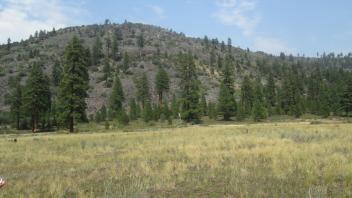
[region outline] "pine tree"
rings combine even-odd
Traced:
[[[108,58],[105,58],[104,63],[103,71],[104,75],[103,74],[103,79],[105,82],[105,86],[107,87],[111,87],[111,76],[112,74],[111,69],[110,62]]]
[[[89,87],[89,76],[87,66],[88,68],[87,62],[86,51],[77,37],[74,37],[68,45],[65,50],[65,63],[63,75],[59,88],[59,102],[60,120],[62,124],[67,124],[70,132],[74,132],[74,126],[76,122],[85,119],[86,115],[85,112],[87,105],[85,100],[88,96],[87,92]]]
[[[217,107],[216,109],[216,104],[210,102],[208,105],[208,115],[209,119],[216,120],[218,116]]]
[[[203,116],[207,116],[208,114],[208,110],[207,103],[206,99],[205,94],[202,94],[200,104],[201,112]]]
[[[118,44],[118,39],[116,35],[113,36],[112,47],[112,58],[116,61],[118,61],[118,53],[119,49]]]
[[[103,56],[102,49],[102,43],[99,36],[97,37],[96,38],[95,43],[94,43],[92,51],[92,64],[94,65],[98,65],[100,61],[100,60]]]
[[[270,72],[267,82],[267,83],[265,87],[265,99],[267,103],[268,109],[271,115],[273,112],[273,110],[276,105],[277,99],[276,87],[274,78],[272,73]]]
[[[119,123],[120,124],[124,126],[124,125],[128,125],[128,124],[130,120],[125,110],[123,109],[121,109],[117,114],[117,119]]]
[[[352,113],[352,78],[350,77],[347,81],[346,85],[342,94],[341,103],[342,110],[346,113],[347,117],[351,111]]]
[[[255,121],[257,122],[267,118],[267,111],[265,107],[265,104],[263,91],[261,82],[258,79],[255,86],[255,96],[252,113],[254,121]]]
[[[7,51],[10,51],[11,47],[11,40],[12,39],[8,38],[7,43]]]
[[[32,132],[35,132],[38,128],[39,122],[46,112],[50,110],[51,100],[51,95],[49,85],[49,81],[48,77],[44,75],[42,68],[38,64],[34,64],[32,67],[26,84],[24,96],[24,106],[26,110],[28,115],[30,115],[31,119]]]
[[[162,106],[163,104],[163,94],[168,91],[169,91],[169,80],[170,82],[168,75],[165,70],[161,67],[160,66],[157,75],[156,73],[155,85],[159,100],[159,105]]]
[[[137,96],[138,100],[141,104],[143,109],[144,109],[146,103],[150,102],[149,82],[146,74],[144,73],[139,80],[138,80],[136,84],[137,86]]]
[[[59,61],[55,61],[52,72],[52,82],[55,87],[57,87],[59,84],[61,80],[62,76],[62,68]]]
[[[13,118],[16,124],[16,127],[18,131],[20,128],[20,120],[23,116],[23,91],[22,91],[23,89],[20,83],[20,79],[18,76],[15,84],[12,88],[10,95],[11,98],[10,103],[10,111]]]
[[[113,84],[112,92],[110,96],[110,105],[109,107],[112,112],[112,115],[115,116],[123,109],[124,95],[123,88],[120,80],[118,76],[115,76],[114,85]]]
[[[244,118],[248,117],[251,113],[254,102],[254,90],[253,85],[251,81],[248,76],[245,76],[241,87],[241,93],[240,108],[243,119]]]
[[[198,79],[195,65],[192,54],[180,54],[179,57],[180,60],[181,76],[180,88],[181,92],[181,118],[187,122],[198,122],[200,118],[200,114],[201,114],[199,106],[200,93],[199,83]]]
[[[178,119],[179,117],[180,110],[179,105],[179,101],[177,99],[175,94],[174,93],[172,99],[171,103],[171,107],[172,115],[174,119]]]
[[[220,88],[218,106],[218,110],[223,116],[224,120],[230,120],[231,116],[235,115],[235,114],[237,107],[236,102],[234,97],[234,93],[235,91],[233,85],[234,87],[233,71],[232,60],[228,57],[227,57],[225,62],[225,66],[222,75],[222,82]]]
[[[140,58],[142,57],[142,51],[144,47],[145,41],[144,40],[144,36],[142,32],[138,37],[137,40],[137,44],[139,48]]]
[[[139,116],[139,114],[137,104],[135,100],[136,99],[131,99],[129,103],[129,114],[130,120],[137,120]]]
[[[151,105],[149,101],[148,100],[145,104],[145,105],[143,109],[143,119],[145,122],[149,122],[149,121],[153,120],[153,110]]]
[[[125,74],[126,73],[130,66],[130,60],[129,56],[127,52],[125,52],[123,58],[122,70]]]
[[[232,42],[231,38],[228,38],[227,47],[228,45],[228,53],[231,53],[232,51]]]

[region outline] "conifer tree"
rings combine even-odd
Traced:
[[[196,69],[192,54],[179,54],[180,64],[181,80],[180,84],[181,92],[181,118],[187,122],[198,122],[200,118],[200,113],[199,102],[200,96],[199,92],[200,92],[198,77],[197,76]]]
[[[60,119],[61,123],[67,125],[70,132],[74,132],[74,127],[77,121],[85,120],[86,116],[85,111],[87,107],[86,101],[85,100],[88,96],[87,92],[89,87],[89,80],[88,67],[87,62],[86,51],[77,37],[74,37],[67,46],[65,50],[65,63],[63,75],[59,88],[59,105]]]
[[[351,75],[350,77],[347,81],[346,85],[342,94],[341,103],[342,110],[346,113],[346,114],[348,117],[350,112],[351,114],[352,110],[352,80]]]
[[[7,43],[7,50],[10,51],[11,47],[11,40],[12,39],[8,38]]]
[[[227,47],[228,45],[228,53],[231,53],[232,51],[232,42],[231,38],[228,38]]]
[[[142,56],[142,51],[144,47],[145,41],[144,40],[144,36],[142,32],[138,37],[137,39],[137,43],[139,48],[139,52],[140,54],[139,55],[141,59]]]
[[[124,95],[123,88],[120,80],[118,76],[116,74],[115,78],[114,83],[110,97],[110,105],[109,107],[111,112],[113,116],[115,116],[120,112],[123,110]]]
[[[52,72],[52,81],[54,86],[58,86],[61,80],[62,74],[62,68],[59,61],[55,61]]]
[[[49,85],[49,81],[48,77],[44,75],[42,68],[38,64],[34,64],[32,67],[26,84],[24,96],[24,106],[28,114],[31,118],[31,122],[32,132],[35,132],[38,128],[39,122],[46,112],[50,110],[51,100],[51,95]]]
[[[222,82],[220,88],[218,106],[218,110],[223,116],[224,120],[230,120],[231,116],[235,115],[235,112],[237,108],[236,102],[234,96],[235,89],[234,91],[233,67],[231,58],[229,56],[226,58],[225,65],[222,75]]]
[[[125,52],[123,57],[123,61],[122,68],[121,68],[124,73],[126,73],[130,66],[130,60],[129,56],[127,52]]]
[[[174,93],[172,98],[171,105],[171,109],[173,118],[175,119],[179,118],[179,111],[180,113],[179,109],[180,111],[179,106],[179,101],[177,99],[175,94]]]
[[[277,99],[276,87],[274,78],[272,73],[270,72],[267,82],[267,83],[265,87],[265,99],[267,103],[268,109],[271,115],[273,112],[273,110],[276,105]]]
[[[111,74],[112,76],[111,72],[112,74],[111,69],[110,62],[108,58],[105,58],[104,61],[103,74],[104,72],[103,79],[105,82],[105,86],[107,87],[111,87]]]
[[[97,36],[95,42],[93,46],[92,53],[92,64],[94,65],[98,65],[100,61],[100,60],[103,56],[102,49],[102,43],[99,36]]]
[[[16,127],[18,131],[20,128],[20,120],[23,116],[23,89],[20,83],[20,79],[18,76],[16,82],[15,80],[15,84],[12,88],[10,98],[11,96],[10,105],[10,111],[13,118],[16,124]]]
[[[129,103],[129,114],[130,120],[137,120],[139,116],[139,114],[137,104],[135,100],[136,99],[131,99]]]
[[[112,47],[112,57],[116,62],[118,59],[118,53],[119,49],[118,44],[118,39],[116,35],[113,36]]]
[[[149,121],[153,120],[153,110],[150,102],[148,101],[146,101],[146,102],[143,109],[143,119],[145,122],[149,122]]]
[[[160,67],[157,74],[156,73],[155,85],[158,96],[159,101],[159,105],[162,106],[163,104],[163,94],[168,91],[170,87],[169,86],[169,80],[170,82],[168,75],[165,70],[161,67]]]
[[[252,113],[254,121],[260,121],[267,118],[267,111],[265,107],[265,104],[263,91],[261,82],[258,79],[255,85],[255,89],[254,96],[255,94],[254,100],[253,109]]]
[[[253,105],[254,103],[254,90],[253,85],[251,81],[248,76],[245,76],[243,82],[242,81],[241,92],[240,108],[242,115],[242,117],[245,118],[249,116],[251,114]]]
[[[137,86],[137,96],[138,100],[141,104],[143,109],[145,108],[145,104],[149,102],[150,102],[149,82],[146,74],[144,73],[139,80],[138,79],[136,84]]]

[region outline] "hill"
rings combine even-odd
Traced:
[[[352,55],[323,54],[320,58],[312,58],[301,56],[295,56],[282,54],[278,57],[260,52],[253,52],[232,46],[231,42],[224,42],[206,37],[202,38],[194,38],[186,37],[184,33],[177,33],[171,30],[149,25],[137,24],[126,22],[122,24],[112,24],[108,22],[102,25],[94,25],[71,27],[48,32],[44,31],[37,32],[28,39],[20,42],[11,43],[0,46],[0,110],[4,111],[9,109],[6,99],[9,92],[9,87],[15,76],[20,75],[22,84],[24,83],[31,65],[35,62],[40,63],[45,68],[45,72],[52,78],[52,71],[55,64],[64,65],[63,59],[65,47],[73,36],[78,36],[83,42],[86,47],[90,49],[90,54],[94,53],[94,46],[100,41],[103,53],[97,62],[93,62],[89,69],[90,81],[89,97],[87,101],[88,105],[87,114],[93,114],[105,104],[111,91],[109,84],[104,79],[104,64],[108,61],[111,66],[111,76],[120,75],[127,100],[136,97],[135,79],[143,73],[147,73],[150,83],[153,84],[158,67],[164,67],[171,78],[170,90],[166,98],[170,101],[171,96],[178,93],[178,83],[179,79],[176,58],[177,54],[181,52],[190,52],[194,55],[198,74],[201,81],[203,91],[206,95],[207,101],[216,101],[218,94],[222,65],[226,55],[232,55],[234,63],[236,95],[239,96],[240,85],[244,76],[248,76],[253,79],[258,78],[265,84],[266,78],[269,73],[273,73],[278,84],[284,79],[288,69],[295,67],[307,77],[318,66],[323,70],[332,68],[336,74],[338,69],[346,70],[352,68]],[[124,64],[126,53],[128,57],[128,68],[126,72],[121,71]],[[151,90],[153,101],[157,101],[157,95],[152,85]],[[112,54],[114,39],[119,49]],[[143,47],[139,46],[139,39],[143,39]],[[54,94],[57,87],[52,86]]]

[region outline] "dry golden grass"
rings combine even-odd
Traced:
[[[17,136],[17,143],[8,141],[12,136],[0,136],[0,175],[6,178],[8,183],[0,192],[0,197],[148,197],[152,196],[161,197],[169,196],[176,197],[352,197],[352,124],[333,123],[323,124],[311,124],[304,122],[291,123],[235,125],[192,126],[192,127],[141,132],[117,132],[85,134],[53,134]]]

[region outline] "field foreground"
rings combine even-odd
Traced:
[[[0,197],[148,197],[152,196],[161,197],[169,196],[176,197],[316,197],[352,197],[352,124],[333,123],[327,124],[292,123],[271,124],[201,126],[153,131],[124,133],[118,132],[83,134],[53,134],[17,136],[17,142],[10,141],[12,136],[0,136],[0,175],[7,179],[7,185],[0,190]]]

